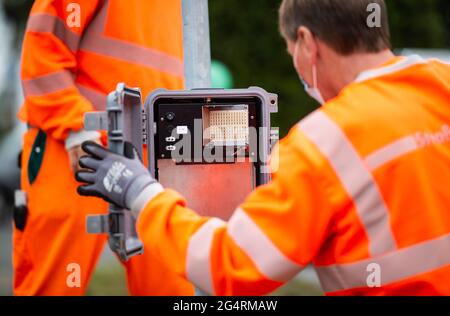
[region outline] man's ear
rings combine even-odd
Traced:
[[[304,26],[300,26],[297,31],[297,35],[300,40],[302,44],[300,49],[302,50],[302,55],[306,58],[307,58],[311,66],[317,64],[318,46],[316,38],[312,32],[308,28]]]

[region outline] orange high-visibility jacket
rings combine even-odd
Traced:
[[[14,295],[84,295],[106,240],[104,235],[90,235],[85,233],[85,219],[88,214],[104,213],[108,207],[102,201],[79,196],[76,192],[77,185],[70,167],[66,149],[70,139],[82,126],[84,112],[104,109],[107,93],[115,89],[118,81],[141,88],[143,97],[155,88],[179,89],[183,88],[181,0],[35,0],[31,11],[23,43],[21,76],[26,99],[19,116],[31,126],[24,137],[22,163],[21,187],[27,194],[28,216],[25,230],[14,229],[13,247]],[[191,285],[161,264],[156,258],[146,251],[142,256],[136,256],[126,263],[128,287],[131,295],[190,295],[194,292]],[[74,262],[80,266],[81,278],[80,287],[69,287],[67,281],[68,273],[65,266]],[[76,140],[82,141],[86,135]]]
[[[104,109],[107,95],[119,82],[124,82],[129,86],[139,86],[144,97],[152,90],[158,88],[179,89],[183,88],[182,33],[181,5],[179,0],[125,1],[91,0],[64,0],[58,1],[44,0],[35,3],[30,15],[23,44],[22,69],[21,69],[24,93],[26,98],[18,117],[31,125],[39,128],[55,139],[65,140],[70,131],[81,130],[84,112]],[[170,27],[161,29],[165,25]]]
[[[186,203],[175,191],[165,190],[152,197],[138,217],[138,231],[148,251],[152,251],[179,273],[208,293],[223,295],[267,294],[296,275],[307,265],[313,264],[320,278],[324,291],[332,295],[417,295],[450,294],[450,107],[450,66],[436,60],[425,60],[417,56],[399,58],[379,68],[364,72],[335,98],[300,122],[279,145],[279,155],[272,158],[272,164],[278,164],[271,183],[257,188],[235,212],[227,223],[219,219],[201,217],[185,207]]]

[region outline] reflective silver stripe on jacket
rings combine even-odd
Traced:
[[[322,111],[318,110],[299,123],[299,127],[302,131],[309,139],[316,146],[332,167],[346,191],[349,197],[353,202],[360,220],[364,227],[369,240],[369,251],[372,256],[383,254],[396,249],[396,243],[390,225],[390,219],[389,212],[380,192],[378,187],[364,162],[359,156],[355,149],[338,125],[334,122]]]

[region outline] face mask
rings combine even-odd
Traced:
[[[319,89],[318,90],[317,79],[317,69],[316,65],[313,65],[312,69],[313,81],[313,87],[309,86],[307,82],[304,80],[300,74],[298,74],[300,79],[300,80],[304,86],[306,92],[310,97],[314,99],[322,105],[325,104],[325,101]],[[296,45],[294,55],[294,65],[296,69],[298,69],[297,64],[297,57],[296,59],[298,46],[296,42]]]
[[[312,69],[313,73],[313,87],[310,87],[301,77],[300,79],[303,83],[305,90],[310,97],[314,99],[322,105],[325,104],[325,101],[319,89],[318,90],[317,79],[317,70],[316,65],[313,65]]]

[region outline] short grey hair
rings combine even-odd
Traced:
[[[305,26],[318,38],[327,44],[337,52],[343,55],[347,55],[357,52],[377,52],[391,48],[389,24],[388,20],[387,9],[384,0],[283,0],[279,10],[279,20],[280,32],[285,39],[293,41],[297,40],[297,31],[300,26]],[[381,23],[380,27],[369,27],[367,20],[371,12],[367,10],[371,4],[378,4],[381,9]]]

